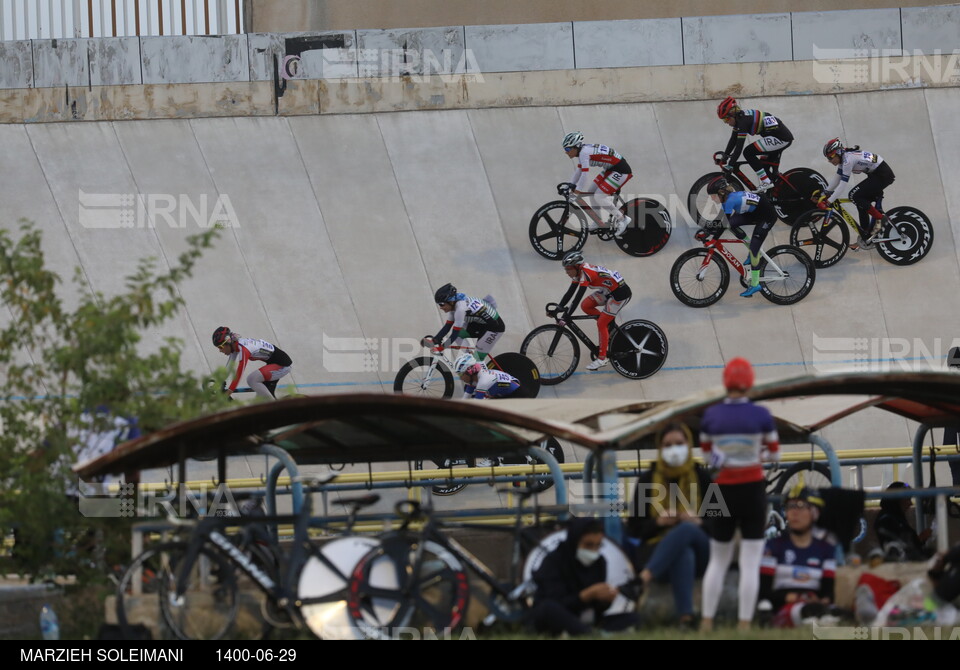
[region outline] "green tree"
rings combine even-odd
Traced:
[[[58,292],[61,277],[46,268],[39,229],[22,220],[18,238],[0,229],[0,325],[0,380],[3,384],[0,406],[0,530],[17,533],[11,562],[17,571],[37,579],[54,574],[77,574],[82,581],[102,571],[96,560],[104,539],[115,538],[126,543],[126,533],[116,533],[122,520],[83,518],[69,494],[78,480],[70,471],[82,434],[112,429],[114,417],[136,417],[144,433],[224,407],[225,396],[205,390],[201,380],[180,370],[182,341],[167,337],[161,346],[148,350],[140,344],[143,331],[154,330],[175,315],[183,303],[177,284],[190,276],[195,264],[220,233],[214,228],[187,239],[188,248],[166,272],[159,272],[154,258],[142,259],[136,272],[126,279],[126,292],[111,297],[91,290],[78,267],[73,280],[81,295],[76,309],[67,310]],[[109,412],[83,412],[104,406]]]

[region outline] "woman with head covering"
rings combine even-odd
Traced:
[[[880,503],[880,511],[874,522],[874,528],[881,546],[888,560],[922,561],[931,557],[934,553],[924,547],[925,543],[930,537],[932,533],[931,529],[925,529],[918,535],[908,521],[907,512],[911,507],[911,499],[905,498],[883,498]],[[902,490],[910,487],[904,482],[897,481],[890,484],[886,490],[891,491]]]
[[[657,437],[657,460],[648,471],[642,472],[638,480],[632,504],[632,514],[628,521],[628,533],[641,542],[633,558],[645,590],[653,580],[671,584],[676,614],[681,628],[692,628],[694,623],[693,602],[693,588],[695,580],[703,575],[709,559],[709,536],[703,528],[704,501],[709,499],[710,478],[706,469],[693,461],[693,436],[688,427],[679,422],[667,426]]]

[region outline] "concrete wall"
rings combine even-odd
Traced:
[[[672,18],[691,16],[789,12],[802,9],[809,11],[825,11],[837,9],[837,3],[830,0],[732,0],[724,3],[708,2],[701,0],[677,0],[670,2],[585,3],[580,0],[487,0],[481,3],[470,0],[425,0],[398,2],[394,0],[285,0],[281,3],[271,0],[246,0],[245,11],[248,32],[285,32],[307,30],[383,29],[453,25],[486,25],[578,21]],[[931,5],[930,0],[845,0],[843,9],[867,9],[892,7],[919,7]]]
[[[352,29],[344,31],[245,34],[211,37],[110,38],[99,40],[41,40],[0,44],[0,89],[72,87],[110,85],[273,81],[286,57],[299,58],[288,75],[296,79],[329,80],[355,77],[378,78],[420,74],[522,72],[711,64],[833,60],[920,53],[935,54],[960,50],[960,5],[940,7],[878,9],[607,21],[574,21],[485,25],[450,25],[431,28]]]

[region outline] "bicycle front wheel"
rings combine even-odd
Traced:
[[[798,217],[791,230],[790,237],[790,244],[804,251],[811,259],[817,269],[833,266],[842,259],[848,249],[849,243],[849,232],[848,227],[842,217],[836,214],[832,215],[829,221],[824,225],[826,213],[818,209],[814,209]]]
[[[122,574],[117,586],[115,608],[117,620],[123,639],[136,639],[140,633],[140,627],[158,621],[159,600],[166,591],[167,585],[171,580],[170,572],[176,568],[186,551],[186,543],[172,542],[158,545],[150,548],[138,555]],[[160,639],[170,639],[174,636],[168,628],[161,626],[157,632]]]
[[[180,561],[173,565],[162,583],[163,589],[160,593],[160,608],[164,621],[179,640],[215,640],[224,638],[231,629],[237,617],[239,602],[237,582],[232,566],[223,556],[206,548],[202,548],[188,573],[181,576]]]
[[[709,252],[705,249],[692,249],[681,254],[672,266],[670,277],[671,288],[675,296],[685,305],[696,308],[706,307],[714,304],[722,298],[729,284],[729,271],[725,263],[715,254],[708,259]]]
[[[768,300],[779,305],[789,305],[798,302],[808,295],[814,285],[816,269],[812,260],[803,252],[791,246],[783,245],[772,248],[759,264],[761,293]]]
[[[404,634],[406,630],[429,628],[436,632],[455,629],[462,624],[470,599],[468,577],[460,560],[450,550],[435,542],[407,532],[381,537],[381,543],[358,562],[351,576],[347,609],[353,624],[370,639],[393,639]]]
[[[925,257],[931,249],[934,236],[932,224],[923,212],[912,207],[903,206],[891,209],[887,214],[892,224],[881,231],[881,241],[877,243],[877,251],[883,259],[893,264],[902,266],[914,264]]]
[[[654,375],[663,365],[668,355],[668,342],[665,334],[657,324],[644,320],[633,320],[618,328],[610,344],[609,356],[612,367],[622,376],[632,379],[642,379]]]
[[[588,232],[585,216],[581,211],[563,200],[548,202],[535,213],[530,222],[528,234],[531,244],[538,254],[550,260],[560,260],[568,252],[581,249],[587,240]]]
[[[579,344],[573,334],[565,328],[557,325],[545,325],[534,329],[524,339],[520,348],[520,353],[529,358],[534,364],[539,372],[541,385],[556,385],[568,379],[574,372],[579,364],[580,352]]]
[[[431,357],[417,357],[404,364],[400,369],[394,381],[394,392],[409,395],[436,398],[452,398],[454,391],[454,380],[452,372],[446,365],[438,361],[435,367]]]

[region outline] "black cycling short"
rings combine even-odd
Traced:
[[[849,193],[849,199],[855,203],[859,208],[869,208],[871,204],[882,198],[884,189],[894,182],[895,175],[885,160],[861,182],[852,188]]]
[[[275,347],[274,351],[265,363],[268,365],[277,365],[281,367],[292,366],[292,361],[288,354],[279,348]]]
[[[467,324],[465,329],[469,338],[477,338],[488,332],[492,332],[497,333],[505,331],[505,323],[499,315],[495,320],[475,321]]]
[[[742,539],[749,540],[764,539],[764,531],[767,519],[767,503],[765,489],[766,481],[761,481],[742,484],[718,484],[720,499],[709,501],[715,510],[717,504],[722,502],[723,508],[719,516],[713,518],[711,537],[718,542],[732,542],[736,529],[740,527]]]

